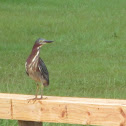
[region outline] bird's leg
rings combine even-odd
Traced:
[[[28,103],[32,100],[35,102],[35,101],[40,99],[41,98],[37,98],[37,97],[39,90],[39,84],[37,84],[36,92],[35,97],[36,98],[28,99],[29,100]]]
[[[35,97],[36,100],[37,98],[37,97],[39,90],[39,84],[37,84],[36,92]]]
[[[39,89],[39,84],[37,84],[36,92],[35,97],[36,98],[29,99],[28,103],[32,100],[33,100],[33,104],[36,100],[47,99],[47,97],[43,98],[43,92],[44,86],[45,85],[41,84],[41,97],[39,98],[37,98],[38,93]]]
[[[43,99],[43,92],[44,86],[45,85],[41,84],[41,99]]]
[[[43,92],[44,86],[45,85],[41,84],[41,99],[46,99],[48,98],[46,97],[43,98]]]

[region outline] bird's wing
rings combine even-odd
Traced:
[[[49,74],[47,69],[46,66],[41,58],[39,58],[39,60],[38,67],[41,73],[41,74],[48,83],[49,85]]]

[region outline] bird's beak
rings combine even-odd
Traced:
[[[45,40],[42,42],[48,43],[52,43],[54,41],[49,40]]]

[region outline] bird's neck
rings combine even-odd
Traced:
[[[32,49],[31,56],[32,54],[33,60],[37,58],[39,58],[40,53],[40,49],[38,48],[34,48],[36,49]]]
[[[40,50],[41,49],[33,48],[31,53],[27,60],[27,61],[29,64],[33,64],[34,61],[38,61],[39,60]]]
[[[36,58],[39,58],[40,50],[40,48],[44,45],[39,46],[41,45],[37,45],[35,44],[32,49],[31,55],[34,56],[34,54]]]

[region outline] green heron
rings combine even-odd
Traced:
[[[34,46],[33,46],[31,54],[29,56],[26,61],[25,66],[26,71],[27,75],[37,82],[37,86],[35,98],[33,99],[42,99],[43,97],[43,90],[44,86],[48,86],[49,84],[49,74],[45,64],[44,64],[43,60],[39,57],[40,53],[40,49],[44,44],[53,42],[54,41],[47,40],[40,38],[36,40]],[[39,85],[38,82],[42,83],[41,84],[41,98],[37,98],[38,93],[39,89]]]

